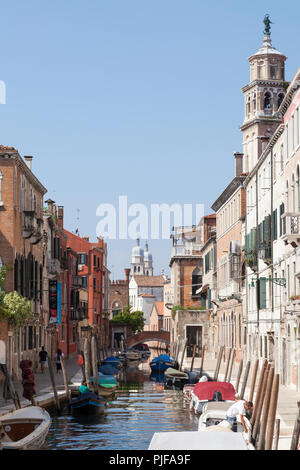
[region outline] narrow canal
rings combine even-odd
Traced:
[[[58,416],[52,415],[52,425],[43,448],[48,450],[147,450],[154,432],[173,431],[197,431],[198,419],[185,403],[183,391],[174,389],[165,389],[160,377],[152,377],[148,361],[133,363],[128,367],[124,368],[119,379],[119,389],[113,401],[108,402],[104,415],[82,418],[74,417],[67,412],[67,408]]]

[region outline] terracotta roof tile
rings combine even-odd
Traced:
[[[157,287],[164,286],[165,282],[165,278],[161,275],[156,276],[136,275],[133,276],[138,286],[153,287]]]

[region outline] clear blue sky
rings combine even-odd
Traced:
[[[287,56],[286,77],[290,80],[300,65],[299,48],[300,2],[295,0],[284,3],[280,1],[253,1],[149,0],[11,0],[1,2],[1,56],[0,79],[6,83],[7,90],[6,105],[0,105],[1,144],[15,146],[22,155],[34,155],[33,170],[48,190],[48,195],[65,208],[65,227],[72,231],[77,227],[76,210],[80,209],[79,231],[81,235],[88,235],[95,241],[97,221],[96,207],[103,202],[117,204],[119,195],[127,195],[129,204],[139,202],[148,206],[152,203],[204,203],[206,214],[211,212],[211,205],[233,177],[234,167],[233,152],[242,150],[240,126],[243,116],[242,88],[249,80],[248,57],[261,46],[263,35],[263,17],[267,12],[271,16],[273,45]],[[129,266],[132,240],[122,241],[108,241],[109,263],[114,278],[123,277],[123,268]],[[153,252],[155,272],[168,271],[171,241],[149,241],[149,245]]]

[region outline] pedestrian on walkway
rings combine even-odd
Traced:
[[[227,420],[231,425],[232,430],[234,425],[237,421],[237,417],[240,416],[240,419],[244,429],[245,433],[249,433],[248,432],[244,419],[244,416],[246,416],[247,411],[251,409],[253,407],[253,403],[249,401],[243,400],[238,400],[230,406],[226,413],[226,418]]]
[[[63,351],[62,353],[61,349],[57,349],[57,353],[55,355],[56,369],[57,367],[57,373],[60,373],[58,372],[62,369],[61,362],[61,358],[65,357],[64,356]]]
[[[41,367],[41,372],[43,373],[45,369],[46,365],[47,359],[48,354],[43,345],[42,348],[39,354],[39,356]]]
[[[35,389],[35,383],[34,374],[32,368],[32,362],[29,360],[22,360],[19,365],[22,370],[22,377],[23,393],[23,397],[31,401],[33,400],[33,396],[36,394]]]

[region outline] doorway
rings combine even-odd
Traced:
[[[196,357],[201,357],[202,351],[202,326],[196,325],[187,325],[186,328],[187,351],[187,357],[192,357],[193,353],[194,345],[198,346],[197,347],[196,350]]]

